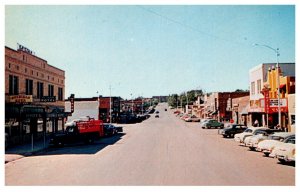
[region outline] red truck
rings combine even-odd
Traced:
[[[92,143],[97,139],[104,136],[104,132],[103,123],[101,120],[96,120],[93,118],[89,118],[86,120],[79,120],[75,121],[71,124],[68,125],[63,133],[58,133],[52,136],[50,140],[50,145],[59,146],[63,146],[66,144],[80,142],[84,142],[88,144]]]

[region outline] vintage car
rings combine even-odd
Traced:
[[[227,127],[222,130],[219,130],[219,134],[223,135],[224,138],[227,137],[233,138],[235,134],[241,133],[245,131],[248,128],[244,125],[238,124],[229,124]]]
[[[235,141],[241,143],[239,144],[243,144],[246,137],[252,136],[256,134],[257,132],[262,131],[269,129],[270,128],[262,127],[251,127],[247,128],[244,132],[237,134],[235,134],[234,139]]]
[[[200,122],[200,118],[196,117],[198,116],[193,115],[184,119],[186,122]]]
[[[259,151],[263,152],[266,155],[264,156],[269,156],[272,152],[275,147],[281,145],[282,143],[286,143],[290,141],[289,140],[295,139],[295,135],[294,133],[286,132],[285,133],[281,133],[280,136],[276,136],[270,137],[271,138],[260,142],[258,145],[256,150]]]
[[[265,130],[259,130],[255,132],[253,136],[247,137],[245,138],[244,142],[245,146],[249,147],[251,151],[252,150],[255,150],[257,147],[259,142],[260,142],[269,138],[278,137],[279,137],[281,133],[286,133],[284,132],[280,132],[280,130],[276,129],[269,129]],[[278,134],[279,132],[279,136]]]
[[[295,137],[292,137],[274,148],[272,152],[269,156],[271,157],[275,157],[282,163],[291,162],[295,162]]]
[[[208,128],[206,129],[215,128],[224,128],[224,124],[220,122],[216,121],[218,120],[213,119],[209,119],[209,120],[205,122],[201,125],[203,129]]]

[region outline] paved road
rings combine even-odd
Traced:
[[[127,125],[123,128],[126,134],[104,139],[93,145],[71,146],[60,149],[51,149],[47,153],[20,159],[5,165],[5,185],[12,185],[197,185],[206,186],[233,185],[237,186],[246,185],[295,185],[295,167],[278,164],[276,159],[263,157],[261,153],[248,151],[247,148],[238,146],[232,139],[224,139],[217,135],[217,130],[201,130],[198,123],[186,123],[180,120],[169,111],[163,111],[166,106],[161,105],[157,107],[160,112],[160,118],[154,118],[154,116],[140,124]]]

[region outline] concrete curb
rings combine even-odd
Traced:
[[[44,149],[40,149],[32,152],[27,152],[16,154],[18,153],[14,154],[5,154],[5,164],[18,160],[22,158],[31,156],[37,154],[46,150],[48,148],[42,148]]]

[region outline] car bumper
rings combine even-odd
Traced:
[[[287,162],[292,162],[296,160],[293,158],[289,158],[288,156],[282,155],[278,155],[274,156],[278,159],[279,159],[283,160]]]

